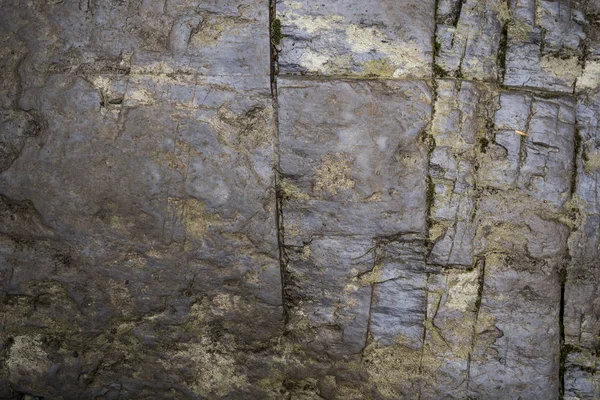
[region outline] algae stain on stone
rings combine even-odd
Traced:
[[[393,77],[396,68],[391,62],[388,58],[380,58],[382,59],[371,60],[364,63],[362,73],[366,77],[375,77],[388,78]]]
[[[212,15],[211,17],[204,20],[200,26],[200,28],[196,33],[192,34],[190,45],[199,47],[208,46],[216,46],[223,35],[232,35],[242,33],[244,28],[248,25],[250,21],[240,17]]]
[[[274,19],[271,25],[271,38],[272,44],[277,46],[281,43],[282,37],[282,24],[280,19],[276,18],[277,19]]]
[[[381,282],[382,278],[382,269],[383,265],[379,263],[374,265],[372,270],[365,273],[360,276],[358,280],[361,285],[366,285],[375,284]]]
[[[506,26],[508,35],[512,40],[523,41],[528,39],[531,28],[525,21],[515,18],[513,18],[506,2],[501,1],[495,4],[492,8],[496,12],[496,16],[501,25]]]

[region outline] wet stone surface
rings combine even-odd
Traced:
[[[600,3],[592,0],[312,1],[68,0],[42,2],[14,1],[0,5],[0,305],[0,400],[56,399],[551,399],[586,400],[600,397]]]

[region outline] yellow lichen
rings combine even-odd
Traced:
[[[41,335],[25,336],[17,336],[13,338],[13,342],[9,353],[5,363],[11,377],[16,380],[20,376],[40,376],[46,373],[51,364],[47,354],[42,347],[43,344]]]
[[[540,64],[542,71],[552,74],[556,77],[568,81],[573,81],[581,75],[582,69],[578,56],[572,56],[565,59],[551,55],[545,55],[540,59]]]
[[[123,282],[114,280],[115,279],[109,279],[107,283],[106,288],[108,294],[114,307],[119,310],[125,315],[129,315],[133,312],[135,304],[133,299],[128,289]]]
[[[349,24],[344,27],[348,44],[352,53],[363,53],[368,54],[374,51],[382,55],[388,60],[389,64],[395,66],[395,69],[391,76],[396,78],[406,74],[417,77],[429,76],[428,61],[419,50],[419,46],[415,42],[414,47],[409,42],[401,46],[387,40],[387,36],[377,28],[371,27],[367,27],[357,24]]]
[[[303,226],[299,222],[295,222],[289,221],[290,222],[286,222],[285,229],[284,233],[287,238],[297,238],[301,236],[304,232]]]
[[[304,193],[288,179],[285,178],[280,181],[279,186],[283,199],[288,199],[309,200],[310,198],[309,194]]]
[[[348,55],[334,56],[326,60],[323,65],[324,70],[326,71],[328,75],[344,75],[348,73],[354,63],[353,55]]]
[[[447,222],[441,221],[434,221],[431,226],[429,230],[429,240],[433,242],[437,241],[440,238],[444,235],[451,224]]]
[[[307,260],[310,258],[311,254],[311,250],[309,245],[304,245],[302,250],[301,257],[302,260]]]
[[[503,1],[500,1],[494,5],[493,8],[496,13],[497,18],[501,25],[506,25],[508,32],[508,37],[512,39],[512,40],[523,41],[527,39],[531,30],[531,27],[525,21],[512,17],[507,3]]]
[[[156,99],[154,98],[154,94],[147,89],[143,88],[137,88],[131,90],[127,92],[125,99],[126,104],[129,106],[147,106],[155,104]]]
[[[582,74],[577,81],[577,88],[581,90],[582,89],[597,89],[600,85],[600,61],[594,61],[590,60],[585,62],[585,67]]]
[[[293,25],[301,29],[310,34],[315,34],[325,30],[329,30],[338,25],[342,24],[345,18],[341,15],[336,15],[334,14],[326,16],[313,16],[301,14],[294,12],[287,12],[281,15],[282,22],[284,22],[284,26]]]
[[[523,41],[527,40],[531,31],[531,26],[527,23],[519,19],[512,19],[508,25],[508,37],[512,39],[512,40]]]
[[[413,348],[403,344],[407,341],[399,335],[394,345],[382,347],[375,342],[366,348],[364,354],[364,364],[371,381],[375,384],[379,393],[385,398],[414,398],[408,393],[417,395],[419,385],[423,382],[429,381],[434,373],[442,365],[441,361],[432,356],[428,349]]]
[[[476,268],[471,271],[461,272],[463,271],[452,272],[448,274],[448,296],[445,303],[446,307],[464,312],[473,311],[475,307],[475,303],[478,296],[480,271]]]
[[[507,23],[512,19],[509,8],[507,3],[503,1],[498,1],[500,2],[495,3],[492,8],[496,12],[496,16],[499,22],[503,25]]]
[[[382,193],[380,192],[375,192],[368,196],[368,197],[363,199],[362,201],[367,202],[378,202],[382,200]]]
[[[475,361],[486,362],[490,357],[494,357],[493,352],[490,352],[490,347],[493,346],[497,338],[495,335],[488,334],[497,330],[496,325],[496,318],[485,309],[481,309],[478,314],[478,317],[475,329],[475,336],[473,342],[473,351],[470,358]]]
[[[219,108],[216,116],[205,121],[214,129],[217,139],[220,143],[234,149],[241,154],[248,155],[256,148],[264,148],[273,144],[274,138],[274,133],[271,123],[273,119],[273,110],[269,107],[256,107],[239,114],[234,113],[224,105]]]
[[[190,389],[200,396],[210,398],[214,398],[214,396],[223,397],[233,390],[245,388],[250,384],[246,376],[236,371],[237,362],[221,344],[213,342],[210,338],[202,336],[199,343],[189,343],[180,345],[178,350],[171,352],[168,359],[164,360],[165,367],[171,368],[173,364],[185,365],[189,367],[194,379],[189,385]]]
[[[263,389],[266,393],[266,399],[279,399],[286,390],[283,384],[285,379],[284,374],[280,371],[274,371],[271,375],[265,378],[260,379],[256,384],[259,388]]]
[[[521,251],[526,254],[531,231],[525,226],[510,224],[497,224],[493,226],[483,225],[478,227],[475,237],[476,237],[476,242],[483,241],[488,252],[496,251],[500,252],[507,251]]]
[[[597,150],[593,152],[587,152],[583,161],[584,170],[588,173],[591,173],[596,171],[600,171],[600,150]]]
[[[362,274],[359,278],[359,283],[363,285],[367,285],[377,283],[381,281],[382,277],[382,264],[376,263],[378,264],[375,264],[372,270],[366,273]]]
[[[179,170],[181,171],[186,169],[186,163],[182,159],[182,158],[174,153],[170,152],[162,152],[155,150],[152,154],[152,159],[156,162],[165,165],[172,170]]]
[[[315,182],[314,186],[316,191],[328,191],[334,195],[338,193],[338,191],[350,189],[354,187],[355,183],[351,176],[351,163],[345,155],[338,153],[334,155],[329,154],[324,157],[319,167],[315,172]]]
[[[387,58],[388,62],[382,62],[376,59],[373,64],[369,65],[355,65],[354,58],[343,58],[327,49],[316,49],[304,48],[296,61],[303,68],[315,73],[324,73],[330,75],[363,75],[367,72],[380,76],[397,78],[402,75],[407,74],[417,77],[424,77],[429,75],[427,67],[428,63],[427,56],[423,54],[418,43],[404,43],[400,45],[388,40],[388,36],[377,27],[367,26],[347,22],[343,15],[313,16],[297,11],[305,8],[304,4],[297,2],[286,2],[280,15],[283,26],[291,26],[303,31],[310,35],[324,37],[331,35],[338,35],[343,31],[346,45],[350,53],[355,54],[378,55],[378,59]]]
[[[240,310],[242,307],[242,300],[240,296],[236,295],[229,294],[221,293],[212,298],[212,313],[215,315],[223,315],[224,313],[236,310]]]

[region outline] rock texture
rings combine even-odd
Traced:
[[[270,89],[269,3],[259,1],[233,6],[226,2],[98,2],[76,1],[33,3],[25,1],[1,5],[4,75],[2,90],[2,128],[0,191],[0,269],[2,288],[0,327],[1,353],[0,398],[66,398],[203,398],[212,397],[265,398],[258,381],[271,376],[271,357],[283,327],[273,166],[276,159],[276,121]]]
[[[600,6],[595,0],[492,0],[329,1],[59,0],[40,2],[17,0],[0,4],[0,234],[0,399],[595,399],[600,398]]]

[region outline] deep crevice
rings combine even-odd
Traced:
[[[434,205],[435,195],[435,187],[430,172],[432,155],[436,147],[435,140],[432,135],[433,125],[436,113],[436,105],[438,97],[438,89],[437,78],[439,77],[436,71],[436,55],[434,51],[432,58],[432,63],[433,71],[431,83],[432,94],[431,99],[431,110],[430,121],[420,134],[422,142],[427,146],[427,171],[426,182],[425,205],[426,209],[425,232],[427,246],[426,261],[429,257],[434,245],[430,237],[430,232],[433,223],[432,214],[432,210]],[[434,21],[437,21],[438,13],[438,6],[439,0],[435,0]],[[434,33],[432,43],[434,47],[437,40],[437,23],[434,28]]]
[[[559,399],[564,399],[564,383],[566,359],[569,353],[569,350],[565,343],[564,317],[565,303],[565,289],[567,277],[567,266],[564,264],[559,272],[560,294],[559,324],[560,349],[559,372],[558,382],[559,386]]]
[[[572,164],[571,183],[570,192],[571,198],[576,191],[576,187],[578,170],[578,166],[577,162],[581,146],[582,138],[576,123],[575,125],[574,136],[574,147]]]
[[[497,64],[499,68],[500,82],[504,82],[506,71],[506,62],[508,42],[508,22],[503,27],[500,40],[499,47],[497,55]]]
[[[455,28],[458,26],[458,23],[460,19],[461,14],[464,1],[465,0],[459,0],[455,12],[454,16],[454,20],[452,24]]]

